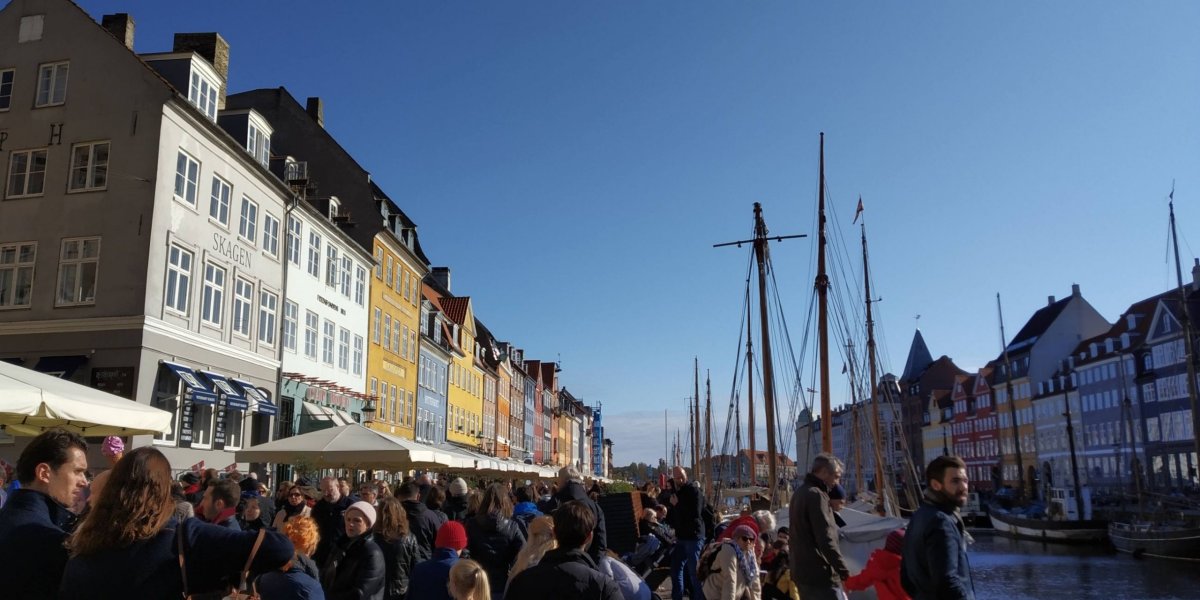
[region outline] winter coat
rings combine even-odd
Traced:
[[[530,522],[534,519],[543,515],[543,513],[537,509],[536,505],[532,502],[520,502],[515,505],[513,509],[513,519],[520,528],[523,535],[528,539],[528,527]]]
[[[571,501],[581,501],[591,509],[596,518],[596,524],[593,529],[593,539],[587,550],[588,555],[592,558],[593,562],[598,562],[608,549],[607,542],[605,516],[599,505],[589,497],[581,484],[571,480],[556,496],[560,506],[564,503]]]
[[[538,564],[518,574],[510,583],[504,597],[512,600],[545,599],[596,600],[623,600],[619,587],[613,580],[596,569],[596,564],[588,554],[578,549],[559,549],[548,551]]]
[[[723,542],[714,560],[709,574],[702,583],[703,597],[707,600],[760,600],[762,591],[759,576],[747,577],[739,564],[738,553],[734,542]]]
[[[263,600],[325,600],[325,595],[318,581],[319,575],[314,562],[305,555],[299,554],[293,560],[291,566],[285,571],[272,571],[265,573],[258,578],[254,587],[258,592]]]
[[[903,588],[916,600],[937,599],[974,600],[974,591],[967,554],[967,547],[964,524],[957,514],[957,507],[943,503],[933,503],[927,498],[918,509],[911,519],[905,537],[902,556],[901,573]]]
[[[183,541],[188,593],[222,592],[230,582],[236,582],[259,533],[237,531],[191,519],[179,523],[172,519],[157,535],[122,548],[112,549],[90,555],[73,557],[68,561],[58,596],[60,600],[83,600],[124,599],[135,596],[141,598],[179,598],[184,589],[178,558],[178,536],[182,536]],[[253,575],[280,569],[293,557],[294,546],[283,534],[267,531],[249,569]]]
[[[286,508],[280,508],[276,513],[272,521],[271,525],[272,529],[281,530],[286,522],[295,516],[311,516],[312,509],[306,505],[302,505],[299,511],[294,516],[288,514]]]
[[[0,566],[5,574],[1,589],[14,600],[52,598],[57,592],[68,556],[63,544],[68,535],[67,524],[71,519],[69,511],[46,494],[26,488],[13,491],[0,514]]]
[[[487,574],[494,596],[502,592],[509,573],[521,548],[526,540],[517,524],[511,519],[497,515],[481,514],[468,519],[465,526],[468,542],[467,548],[471,559],[479,563]]]
[[[324,565],[326,559],[338,540],[345,537],[344,511],[353,503],[348,496],[341,496],[337,502],[331,502],[323,498],[312,507],[310,515],[316,522],[320,538],[317,549],[313,557],[319,565]]]
[[[825,483],[810,472],[793,495],[789,509],[789,524],[790,528],[789,547],[791,578],[798,585],[835,587],[850,575],[840,552],[837,529],[834,520]]]
[[[405,598],[410,587],[410,575],[416,563],[419,550],[415,537],[410,533],[398,539],[389,541],[377,535],[375,541],[383,554],[386,573],[384,598],[388,600],[401,600]]]
[[[407,600],[453,600],[448,591],[449,571],[459,559],[458,552],[445,548],[438,548],[431,559],[417,563],[414,567],[410,578],[409,593]]]
[[[416,539],[419,548],[418,561],[427,559],[432,555],[437,532],[441,525],[446,522],[441,514],[430,510],[421,502],[413,500],[403,500],[402,505],[405,511],[409,524],[409,531]]]
[[[677,538],[681,540],[692,541],[702,540],[705,532],[702,515],[704,503],[703,496],[696,482],[688,482],[673,495],[678,500],[672,505],[668,499],[668,520],[675,530]]]
[[[371,531],[353,538],[342,537],[331,550],[328,559],[322,568],[321,583],[329,600],[384,600],[384,594],[386,570],[382,551],[375,543]]]
[[[863,591],[873,584],[878,600],[909,600],[909,596],[901,587],[900,576],[901,556],[883,549],[876,549],[871,554],[864,568],[860,573],[845,580],[844,585],[847,591]]]
[[[462,496],[448,496],[442,505],[441,510],[449,520],[460,521],[464,521],[466,517],[468,505],[466,495]]]

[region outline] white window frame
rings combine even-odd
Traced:
[[[335,325],[331,320],[325,319],[322,325],[322,362],[328,366],[334,366]]]
[[[259,300],[258,339],[261,344],[270,347],[274,347],[276,334],[276,321],[278,309],[278,294],[260,288],[259,293]]]
[[[304,350],[304,355],[308,358],[314,361],[318,359],[318,352],[319,332],[320,320],[318,314],[312,311],[306,311]]]
[[[211,449],[213,437],[215,430],[215,417],[217,412],[215,406],[206,404],[195,404],[195,410],[193,418],[192,439],[192,448],[199,449]]]
[[[341,371],[349,371],[351,336],[350,331],[343,327],[338,330],[337,366]]]
[[[279,238],[280,220],[269,213],[264,213],[263,218],[263,238],[262,236],[263,249],[271,258],[278,258],[279,248]]]
[[[288,214],[288,234],[286,251],[290,262],[296,266],[300,266],[300,255],[303,236],[302,235],[303,229],[302,222],[294,216]]]
[[[298,327],[298,316],[299,309],[297,303],[289,300],[284,300],[284,307],[282,340],[285,350],[292,352],[296,352],[297,347]]]
[[[69,61],[39,64],[37,90],[34,107],[37,108],[64,105],[69,77]]]
[[[0,244],[0,279],[9,281],[7,288],[0,288],[0,310],[27,308],[31,307],[32,299],[32,288],[36,271],[37,241]],[[23,274],[26,275],[27,286],[24,304],[17,304],[17,293]],[[29,253],[28,259],[23,261],[21,256],[23,249],[28,249]],[[12,256],[10,260],[5,256]]]
[[[355,301],[358,306],[365,306],[366,298],[365,299],[367,280],[366,269],[361,266],[356,266],[355,275]]]
[[[213,262],[206,261],[203,282],[201,322],[218,328],[222,328],[224,293],[228,274],[227,269]]]
[[[243,196],[240,209],[238,236],[247,241],[251,246],[255,245],[257,240],[258,218],[259,209],[258,204],[246,196]]]
[[[7,69],[0,69],[0,112],[6,112],[10,110],[11,106],[12,91],[15,85],[15,68],[9,68]]]
[[[249,120],[248,125],[246,150],[254,159],[265,167],[269,168],[270,154],[270,136],[265,134],[264,130],[257,125],[253,120]]]
[[[194,253],[178,244],[170,244],[168,251],[168,268],[164,292],[164,310],[186,317],[189,311],[191,286],[190,282],[194,260]]]
[[[352,375],[363,375],[363,365],[365,341],[362,335],[354,335],[352,355]]]
[[[43,147],[10,152],[8,164],[8,175],[5,188],[7,198],[11,199],[42,196],[45,192],[45,181],[48,164],[48,155],[47,148]],[[17,166],[17,160],[24,156],[24,168],[19,170]],[[19,191],[16,187],[17,177],[21,177],[22,184]],[[40,158],[41,170],[35,169],[36,160]],[[38,181],[38,185],[36,189],[30,184],[34,181]]]
[[[235,277],[235,288],[233,297],[232,324],[232,332],[237,336],[249,339],[252,335],[253,327],[252,309],[254,301],[254,285],[252,281],[241,277]]]
[[[382,247],[377,247],[375,250],[375,263],[373,268],[374,272],[374,277],[377,279],[382,279],[382,273],[384,251]]]
[[[322,238],[319,233],[310,230],[309,234],[307,264],[307,272],[312,276],[320,279],[321,255]]]
[[[82,192],[101,191],[107,189],[107,171],[111,156],[111,145],[109,140],[79,143],[72,146],[71,155],[71,162],[68,180],[68,192]],[[81,170],[83,174],[83,184],[76,186],[76,174]],[[78,161],[80,155],[80,149],[85,151],[84,161],[81,165]],[[99,160],[98,156],[103,146],[103,162]]]
[[[209,217],[227,229],[229,224],[229,215],[231,206],[232,186],[226,181],[215,174],[213,177],[210,195],[210,200]]]
[[[96,292],[98,287],[99,265],[101,246],[101,238],[97,237],[63,238],[60,248],[59,270],[55,295],[55,307],[62,307],[94,305],[96,301]],[[84,296],[83,284],[85,271],[89,266],[93,269],[92,294],[90,298]],[[71,259],[65,258],[69,244],[79,244],[79,257]],[[64,279],[68,277],[74,279],[70,282],[72,297],[67,299],[63,298]],[[89,241],[95,241],[95,255],[87,256],[84,252]],[[73,266],[74,276],[70,275]]]
[[[189,101],[211,120],[216,122],[218,107],[218,98],[220,91],[220,85],[201,73],[193,67],[190,74]]]
[[[391,314],[384,314],[383,319],[383,325],[382,329],[383,335],[383,344],[384,349],[391,349]]]
[[[326,246],[326,285],[337,289],[340,283],[339,278],[340,273],[339,252],[337,246],[331,243]]]
[[[351,299],[352,289],[352,276],[353,262],[348,252],[341,256],[340,286],[342,295],[348,299]]]
[[[174,189],[173,194],[176,199],[194,208],[197,204],[197,193],[200,168],[200,162],[182,149],[178,151]]]
[[[380,327],[382,316],[382,311],[380,307],[375,307],[374,310],[372,325],[372,340],[374,344],[380,344]]]
[[[226,439],[224,447],[225,450],[237,450],[241,449],[244,439],[245,425],[246,420],[244,411],[226,408],[226,422],[225,427]]]

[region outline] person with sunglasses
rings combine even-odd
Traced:
[[[755,552],[758,536],[754,529],[747,525],[738,525],[728,540],[720,543],[719,549],[712,550],[715,554],[702,582],[703,598],[714,600],[761,600],[762,592],[757,557]]]
[[[302,516],[311,517],[311,508],[307,505],[305,495],[303,489],[298,485],[292,484],[284,494],[284,502],[280,509],[276,514],[272,522],[272,529],[281,530],[286,522],[296,517]]]

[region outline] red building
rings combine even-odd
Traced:
[[[953,409],[952,433],[953,437],[953,453],[966,462],[972,489],[985,492],[993,491],[992,468],[999,463],[999,445],[997,441],[997,420],[994,414],[989,376],[993,370],[989,367],[984,367],[974,374],[956,376],[952,393]]]
[[[548,455],[543,441],[545,430],[543,415],[543,394],[544,388],[540,361],[532,360],[525,360],[524,365],[525,371],[534,382],[534,390],[533,413],[527,417],[533,420],[532,459],[535,464],[544,464]]]

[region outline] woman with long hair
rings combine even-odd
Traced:
[[[514,565],[509,574],[508,581],[512,580],[516,575],[528,568],[538,564],[547,551],[557,548],[557,543],[554,536],[554,527],[552,518],[548,516],[543,516],[533,519],[529,524],[528,530],[529,534],[526,543],[519,552]]]
[[[448,587],[451,595],[455,600],[488,600],[493,597],[490,591],[488,576],[484,569],[477,561],[467,559],[457,561],[450,570]]]
[[[285,523],[294,518],[301,516],[311,516],[311,509],[306,502],[306,495],[303,488],[295,483],[288,484],[284,483],[288,486],[283,493],[284,502],[276,514],[272,523],[272,529],[281,530]]]
[[[502,596],[509,572],[516,560],[517,555],[525,543],[525,538],[516,522],[512,518],[512,504],[508,490],[500,484],[491,484],[484,492],[475,515],[469,518],[465,525],[467,534],[469,555],[483,567],[490,581],[495,583],[494,595],[497,599]]]
[[[410,533],[407,515],[400,501],[391,496],[379,498],[379,504],[377,508],[378,518],[374,528],[375,542],[383,553],[386,572],[384,599],[389,600],[402,600],[407,596],[411,572],[417,560],[418,546],[415,536]]]
[[[308,516],[299,516],[287,521],[282,531],[293,544],[295,551],[293,558],[283,569],[263,574],[256,582],[256,589],[264,600],[324,600],[324,593],[319,584],[319,569],[310,557],[315,552],[319,539],[319,531],[315,520]]]
[[[174,598],[186,593],[221,592],[233,584],[226,577],[243,569],[259,534],[232,530],[189,519],[181,523],[174,519],[175,503],[171,496],[171,466],[161,452],[150,445],[129,452],[115,464],[107,484],[93,503],[93,508],[68,541],[69,558],[58,597],[66,600],[140,597],[151,598]],[[272,532],[262,532],[263,539],[250,564],[250,571],[255,574],[280,568],[290,560],[294,548],[285,536]],[[183,559],[183,569],[180,565],[180,551]]]

